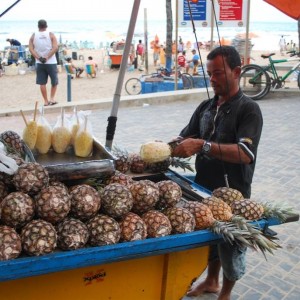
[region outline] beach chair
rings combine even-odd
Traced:
[[[96,67],[93,65],[86,65],[85,68],[86,73],[87,77],[95,78],[96,76]]]
[[[72,79],[75,75],[76,77],[76,70],[74,70],[70,64],[65,64],[64,67],[65,65],[65,69],[68,75],[72,75],[71,76]]]

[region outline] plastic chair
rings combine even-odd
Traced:
[[[86,65],[85,68],[85,72],[86,70],[87,77],[95,78],[96,76],[96,67],[93,65]]]
[[[76,72],[73,67],[69,64],[65,64],[64,67],[65,65],[65,69],[68,75],[71,75],[72,79],[74,74],[76,77]]]

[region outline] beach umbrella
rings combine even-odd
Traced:
[[[105,147],[109,150],[111,150],[117,122],[117,115],[120,101],[121,91],[123,84],[126,68],[127,70],[127,64],[131,46],[133,36],[136,22],[139,8],[140,4],[140,0],[134,0],[134,2],[127,34],[125,42],[125,45],[122,57],[119,73],[112,105],[111,114],[109,118],[108,117],[108,122],[106,134],[106,142]]]
[[[264,1],[273,6],[285,14],[296,20],[299,20],[300,18],[300,1],[298,0],[264,0]]]
[[[300,1],[298,0],[264,0],[264,1],[273,6],[285,14],[292,18],[296,20],[298,20],[298,34],[299,38],[298,45],[300,49]]]

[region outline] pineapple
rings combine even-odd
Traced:
[[[128,187],[134,182],[131,176],[124,174],[118,171],[116,171],[113,175],[109,177],[104,180],[104,184],[107,185],[113,183],[118,183],[124,185]]]
[[[25,160],[17,155],[18,154],[8,153],[7,156],[15,160],[16,164],[19,166],[23,164],[24,162],[25,164]]]
[[[94,217],[87,222],[86,224],[89,231],[89,243],[93,246],[100,246],[104,245],[115,244],[119,242],[120,238],[120,227],[117,221],[110,217],[102,214],[99,214]]]
[[[195,219],[193,215],[188,209],[180,207],[172,207],[163,212],[168,218],[171,224],[172,228],[172,233],[186,233],[194,231],[194,229],[196,224]]]
[[[101,199],[96,189],[90,186],[85,184],[81,184],[73,187],[70,189],[71,201],[71,210],[70,214],[75,218],[82,220],[80,221],[85,221],[90,219],[95,216],[98,212],[101,206]]]
[[[157,173],[162,172],[166,172],[171,165],[171,159],[170,157],[160,162],[149,163],[148,162],[147,167],[150,171],[150,172]]]
[[[183,207],[188,209],[194,215],[196,222],[196,229],[205,229],[207,228],[214,233],[222,235],[223,239],[227,242],[231,243],[235,242],[241,245],[252,248],[254,250],[260,250],[265,257],[265,252],[267,251],[273,254],[273,250],[281,247],[277,243],[272,240],[273,238],[264,236],[262,232],[250,224],[239,219],[239,223],[237,222],[225,222],[219,221],[214,218],[213,213],[207,205],[198,202],[188,201],[184,201]],[[217,216],[222,215],[221,211],[223,206],[219,208]],[[215,203],[211,206],[216,209]],[[224,215],[226,216],[226,212]],[[222,201],[221,199],[218,200]]]
[[[0,261],[13,259],[18,257],[20,254],[22,249],[21,244],[21,239],[17,232],[12,228],[8,226],[4,225],[0,225]]]
[[[43,188],[47,186],[49,182],[49,178],[48,171],[40,164],[32,162],[27,162],[29,163],[22,164],[14,175],[13,180],[14,185],[18,191],[21,191],[30,195],[38,194]]]
[[[66,217],[70,211],[71,205],[71,198],[64,188],[57,186],[49,186],[42,189],[39,194],[35,197],[36,205],[36,213],[38,217],[51,223],[51,224],[55,224],[62,221]]]
[[[38,130],[37,122],[34,120],[32,120],[28,122],[27,121],[26,126],[23,131],[23,139],[24,141],[31,150],[33,150],[35,146],[37,138]]]
[[[0,204],[2,200],[3,199],[7,196],[9,192],[8,193],[8,188],[6,184],[2,181],[0,181]]]
[[[158,141],[154,142],[149,142],[140,146],[140,155],[144,162],[151,163],[161,162],[171,157],[172,150],[169,144],[163,142]]]
[[[221,199],[213,196],[211,197],[203,198],[202,203],[208,206],[212,212],[215,219],[223,221],[228,221],[232,220],[233,215],[231,210],[230,206]]]
[[[33,220],[25,225],[22,229],[21,234],[21,238],[23,250],[29,255],[34,256],[38,256],[50,253],[54,251],[56,247],[57,241],[57,234],[55,229],[52,224],[44,220],[36,219],[38,220]]]
[[[244,198],[241,192],[235,189],[226,187],[222,187],[215,189],[212,193],[212,195],[223,200],[224,201],[229,205],[231,205],[231,202],[236,200],[240,200]]]
[[[16,154],[20,157],[22,157],[25,155],[24,150],[24,143],[21,138],[16,132],[12,131],[6,131],[0,134],[0,141],[4,143],[8,151],[8,152],[12,152]]]
[[[55,152],[59,153],[63,153],[66,152],[67,149],[70,144],[71,140],[71,134],[70,130],[66,127],[57,127],[53,129],[51,144]]]
[[[146,239],[147,235],[147,227],[145,223],[141,217],[131,212],[130,212],[125,215],[119,223],[121,232],[121,240],[124,241],[129,241],[142,240]]]
[[[65,118],[64,113],[64,109],[62,109],[61,114],[58,119],[53,129],[52,134],[52,146],[55,152],[60,153],[65,153],[70,144],[72,136],[69,127],[69,123]]]
[[[64,189],[66,193],[69,193],[68,187],[63,183],[59,181],[57,181],[53,179],[50,178],[49,185],[50,186],[56,186],[60,187]]]
[[[102,205],[102,209],[104,213],[114,218],[119,218],[126,214],[132,209],[133,203],[133,198],[129,188],[123,185],[117,183],[113,183],[106,186],[103,190],[101,194]]]
[[[116,146],[114,146],[113,149],[113,154],[116,158],[114,162],[115,162],[115,166],[116,170],[124,174],[129,171],[130,168],[129,155],[127,151]]]
[[[93,137],[87,127],[87,124],[88,120],[86,115],[85,118],[84,126],[78,130],[75,137],[74,144],[75,155],[81,157],[87,157],[92,153],[93,147]]]
[[[233,214],[243,216],[245,219],[250,220],[257,220],[262,217],[263,213],[264,213],[264,209],[262,205],[250,199],[244,199],[242,200],[235,200],[231,202],[231,207]]]
[[[57,241],[58,247],[63,250],[73,250],[77,249],[82,248],[86,245],[87,242],[89,237],[89,233],[87,227],[84,223],[77,219],[71,218],[67,218],[57,225],[57,236],[58,234]]]
[[[153,210],[159,199],[159,190],[157,185],[153,182],[149,180],[139,180],[141,181],[136,181],[130,186],[130,190],[132,194],[133,198],[133,206],[132,211],[138,214],[142,214],[150,210]]]
[[[0,208],[1,222],[4,224],[14,228],[20,228],[33,219],[35,212],[35,207],[33,199],[28,195],[21,192],[14,192],[6,196],[0,204]]]
[[[146,163],[141,157],[140,155],[135,153],[131,153],[129,156],[130,167],[130,171],[133,173],[135,173],[139,174],[144,172],[146,168],[147,164]]]
[[[183,208],[185,208],[189,210],[193,215],[195,219],[195,229],[199,230],[206,229],[212,227],[216,220],[215,220],[211,211],[208,206],[205,205],[199,202],[193,201],[184,201],[183,204]]]
[[[155,210],[151,210],[142,215],[142,218],[145,223],[147,227],[147,231],[148,237],[153,237],[151,238],[157,237],[161,237],[166,236],[171,234],[172,228],[171,224],[167,216],[160,212]]]
[[[52,132],[50,127],[44,124],[38,124],[37,129],[37,137],[35,147],[39,153],[44,154],[48,153],[52,143]]]
[[[157,205],[158,208],[161,209],[173,207],[179,202],[182,196],[182,191],[180,186],[175,182],[171,180],[164,180],[159,182],[158,181],[157,185],[159,189],[159,201]]]

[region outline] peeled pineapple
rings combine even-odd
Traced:
[[[140,155],[143,161],[150,163],[160,162],[165,160],[169,158],[171,155],[172,150],[169,144],[162,142],[148,142],[148,143],[141,145],[140,151]]]
[[[60,153],[64,153],[67,149],[70,144],[71,140],[71,133],[69,129],[69,127],[64,117],[64,111],[62,110],[61,116],[54,128],[53,130],[52,137],[52,146],[55,152]]]
[[[28,146],[31,150],[34,149],[36,143],[38,131],[38,127],[36,121],[32,120],[33,121],[29,121],[24,129],[23,134],[23,139],[24,141]]]
[[[88,129],[87,122],[87,118],[85,115],[85,119],[84,126],[79,129],[77,133],[74,141],[74,145],[75,155],[81,157],[86,157],[90,155],[92,151],[93,145],[93,137],[90,130]]]
[[[26,125],[23,132],[23,139],[24,141],[28,146],[31,150],[34,149],[36,143],[37,137],[37,128],[36,115],[37,107],[37,103],[36,101],[34,115],[34,119],[28,122],[27,121],[21,109],[21,114]]]
[[[44,154],[48,152],[51,146],[52,140],[52,134],[51,129],[47,126],[39,124],[37,128],[37,138],[35,146],[39,153]]]
[[[51,146],[52,140],[52,131],[50,126],[44,116],[44,111],[42,108],[42,112],[40,117],[38,121],[37,130],[37,138],[35,147],[38,151],[39,153],[44,154],[48,152]]]

